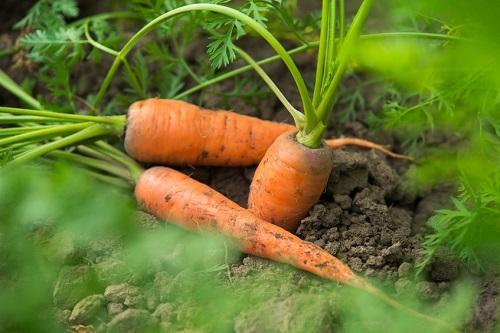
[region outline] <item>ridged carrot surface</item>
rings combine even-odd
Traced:
[[[253,255],[277,261],[287,263],[321,277],[345,283],[361,285],[361,279],[354,274],[349,267],[327,252],[315,245],[301,239],[281,228],[258,218],[250,212],[211,188],[175,170],[164,167],[155,167],[145,171],[138,179],[135,190],[135,195],[139,203],[150,213],[160,218],[188,229],[209,230],[219,232],[232,238],[238,242],[243,252]]]
[[[148,99],[134,103],[129,109],[127,125],[124,142],[127,153],[141,162],[166,165],[219,166],[248,166],[258,164],[273,141],[282,133],[296,130],[293,125],[262,120],[228,111],[211,111],[179,100],[157,99]],[[343,146],[350,145],[376,149],[390,156],[400,158],[408,158],[402,155],[394,154],[383,147],[372,142],[355,138],[340,138],[326,141],[327,145],[335,149]]]
[[[134,103],[129,109],[125,140],[125,149],[129,155],[142,162],[169,165],[230,166],[244,166],[255,165],[261,160],[267,149],[278,135],[295,128],[288,124],[276,123],[227,111],[210,111],[182,101],[159,99],[150,99]]]
[[[333,157],[330,149],[325,146],[317,149],[310,149],[297,142],[292,131],[279,136],[267,151],[263,159],[257,167],[251,184],[248,202],[248,209],[258,217],[293,232],[297,229],[300,222],[308,213],[311,208],[318,200],[325,188],[333,165]]]

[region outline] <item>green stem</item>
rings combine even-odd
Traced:
[[[2,70],[0,68],[0,85],[10,92],[16,96],[28,105],[34,108],[39,110],[43,109],[43,107],[40,102],[39,102],[27,93],[14,81]]]
[[[175,99],[181,99],[211,85],[215,84],[219,82],[236,76],[240,74],[248,71],[254,68],[250,65],[246,65],[241,67],[234,70],[230,71],[208,80],[201,83],[173,97]],[[287,51],[288,54],[293,55],[301,52],[310,48],[316,47],[318,44],[318,42],[313,42],[308,45],[303,45],[293,49]],[[281,59],[280,55],[275,55],[256,62],[259,65],[264,65],[275,61]]]
[[[100,124],[95,124],[91,126],[80,131],[76,133],[63,138],[37,147],[16,157],[8,164],[17,164],[26,162],[34,159],[55,150],[69,146],[88,140],[107,135],[116,134],[116,128]]]
[[[325,66],[326,47],[323,45],[327,45],[328,33],[329,29],[328,28],[330,22],[329,19],[329,9],[331,5],[331,0],[323,0],[322,7],[321,18],[322,16],[321,22],[320,39],[319,44],[320,46],[318,52],[316,68],[316,72],[314,88],[312,105],[317,105],[320,97],[321,90],[321,86],[323,82],[323,78]]]
[[[89,122],[87,123],[83,123],[64,125],[56,126],[49,128],[31,131],[31,132],[16,135],[2,139],[0,139],[0,146],[13,143],[24,141],[28,141],[32,139],[41,138],[49,138],[59,136],[63,134],[74,132],[81,130],[93,125],[93,123]]]
[[[323,120],[327,119],[331,110],[330,106],[334,97],[342,76],[347,66],[352,49],[359,35],[359,32],[366,19],[373,0],[364,0],[359,9],[355,17],[351,26],[348,31],[344,42],[339,52],[338,59],[338,66],[333,78],[326,91],[317,109],[317,115],[319,119]]]
[[[261,77],[264,81],[274,93],[284,106],[290,114],[294,120],[295,126],[299,129],[303,128],[304,120],[304,116],[301,112],[294,108],[274,82],[260,66],[255,62],[251,56],[240,48],[236,48],[237,53],[246,61],[250,64],[253,68]]]
[[[125,126],[126,121],[125,116],[102,117],[86,115],[70,114],[56,112],[43,110],[37,110],[17,108],[7,107],[0,106],[0,113],[7,113],[15,115],[33,116],[53,118],[59,120],[91,122],[107,124],[112,124],[118,126]],[[0,116],[0,121],[2,118]]]
[[[126,11],[119,11],[115,12],[110,12],[95,14],[97,15],[88,16],[73,22],[68,25],[72,27],[78,26],[84,24],[89,21],[99,20],[116,19],[140,19],[139,15],[135,13]]]
[[[323,134],[326,128],[324,124],[320,122],[311,132],[306,134],[302,132],[302,131],[297,134],[296,138],[298,142],[306,146],[312,148],[316,148],[320,146],[316,142],[321,142]]]
[[[0,131],[0,136],[8,136],[30,132],[37,130],[52,128],[57,127],[57,126],[52,125],[50,126],[29,126],[19,127],[1,128]]]
[[[89,44],[102,51],[113,56],[118,57],[120,56],[119,52],[104,45],[93,39],[90,33],[89,28],[89,24],[90,20],[86,20],[84,23],[84,32]],[[146,94],[144,90],[139,83],[139,82],[131,67],[125,57],[122,60],[124,64],[125,69],[128,73],[132,82],[131,83],[133,88],[141,98],[145,98]]]
[[[370,34],[360,35],[360,40],[370,39],[389,38],[408,38],[406,37],[429,39],[444,40],[467,41],[467,39],[457,36],[452,35],[435,33],[415,32],[383,32],[381,33],[374,33]]]
[[[27,116],[11,115],[13,116],[0,116],[0,124],[14,124],[31,122],[34,123],[52,123],[57,122],[55,123],[64,122],[70,122],[72,121],[62,119],[58,119],[45,117]]]
[[[305,118],[309,120],[305,123],[314,123],[316,119],[311,101],[303,78],[300,72],[290,56],[276,38],[270,32],[257,22],[250,17],[234,9],[220,5],[210,4],[193,4],[180,7],[163,14],[147,24],[134,35],[125,45],[120,52],[120,57],[116,57],[101,86],[94,102],[94,107],[97,109],[103,101],[104,95],[108,88],[121,63],[121,59],[126,56],[142,37],[154,29],[160,24],[176,16],[192,11],[211,11],[231,17],[240,21],[251,28],[267,41],[280,56],[288,68],[298,88],[304,107]]]
[[[345,7],[344,0],[339,0],[339,40],[340,38],[339,44],[342,45],[344,40],[345,18]]]
[[[114,187],[118,187],[129,190],[133,185],[131,183],[127,181],[123,181],[123,180],[119,178],[115,178],[114,176],[109,176],[81,167],[81,171],[98,180],[108,184]]]
[[[103,153],[109,156],[114,159],[118,162],[121,163],[127,167],[130,173],[132,180],[135,182],[144,171],[144,170],[137,162],[121,151],[104,141],[97,141],[94,145]]]
[[[89,146],[85,145],[81,145],[76,147],[76,150],[90,157],[106,161],[110,163],[114,164],[115,161],[113,159],[97,150]]]
[[[0,148],[0,153],[4,153],[8,151],[10,151],[14,154],[21,152],[21,148],[37,143],[36,141],[23,141],[25,142],[21,142],[10,145],[9,146],[4,148]],[[29,148],[25,148],[24,150],[25,150]]]
[[[128,171],[124,168],[108,163],[110,162],[103,161],[93,158],[62,151],[51,151],[50,155],[61,159],[65,159],[69,161],[81,163],[81,164],[97,169],[119,177],[126,180],[130,180],[130,175]]]
[[[332,0],[331,5],[329,9],[329,21],[327,38],[325,47],[326,51],[324,69],[323,80],[320,86],[320,100],[322,99],[322,95],[328,84],[331,79],[335,67],[336,61],[335,55],[336,51],[336,41],[335,37],[336,21],[336,0]],[[319,100],[318,104],[314,104],[316,108],[319,104]],[[319,47],[321,48],[321,44]]]
[[[84,32],[85,36],[87,39],[89,44],[98,49],[115,57],[119,55],[119,52],[108,47],[94,40],[90,34],[89,27],[89,20],[84,21]]]

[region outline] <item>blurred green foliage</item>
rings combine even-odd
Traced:
[[[465,190],[469,194],[454,201],[456,210],[440,210],[432,221],[433,233],[425,244],[427,256],[433,254],[439,246],[449,246],[461,257],[475,263],[476,267],[491,266],[488,256],[473,256],[472,253],[485,252],[483,248],[487,245],[489,249],[500,249],[500,228],[491,226],[498,224],[500,200],[498,187],[489,185],[500,175],[500,40],[498,36],[498,18],[500,14],[500,4],[488,1],[439,1],[427,0],[415,2],[388,0],[378,5],[390,9],[380,16],[387,20],[383,23],[398,30],[412,27],[418,31],[448,34],[452,39],[446,40],[412,39],[393,38],[382,40],[371,40],[360,42],[356,59],[358,65],[382,78],[396,83],[402,92],[387,100],[381,114],[373,116],[370,123],[382,125],[385,129],[395,131],[409,145],[413,146],[417,155],[417,162],[408,173],[408,183],[415,189],[427,188],[437,183],[453,183]],[[458,217],[466,211],[470,215],[466,222]],[[487,229],[489,234],[486,241],[483,234]]]
[[[55,321],[46,319],[53,317],[52,294],[53,285],[64,259],[74,246],[82,246],[91,240],[101,240],[114,235],[119,231],[124,232],[132,226],[133,207],[129,198],[102,187],[74,170],[62,166],[50,171],[26,167],[19,170],[3,169],[0,178],[0,283],[0,326],[3,332],[54,332],[63,330],[57,327]]]

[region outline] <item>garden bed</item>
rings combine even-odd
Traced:
[[[232,241],[209,234],[198,235],[160,221],[129,202],[133,191],[109,189],[89,180],[88,186],[95,186],[97,202],[92,203],[104,211],[75,216],[67,212],[78,211],[72,202],[90,200],[92,188],[68,180],[62,171],[61,189],[57,189],[59,178],[44,183],[40,174],[28,177],[35,185],[24,184],[21,175],[0,181],[0,191],[10,185],[25,191],[26,200],[12,211],[26,207],[45,212],[39,205],[44,202],[55,212],[61,211],[70,218],[53,224],[35,216],[19,234],[10,229],[0,230],[0,241],[10,235],[13,239],[0,245],[0,284],[25,290],[38,289],[36,279],[26,278],[28,288],[17,279],[33,267],[42,282],[34,306],[19,307],[40,313],[17,315],[16,304],[12,305],[13,330],[36,329],[39,322],[73,332],[236,332],[241,333],[274,332],[430,332],[429,323],[389,307],[361,292],[272,261],[241,254]],[[462,135],[434,129],[421,133],[422,138],[412,141],[416,162],[394,159],[374,150],[351,147],[334,150],[334,168],[319,201],[301,222],[295,235],[322,248],[345,263],[356,273],[373,281],[385,291],[412,308],[447,321],[459,322],[464,332],[494,332],[499,311],[499,278],[494,268],[473,269],[446,246],[442,246],[427,264],[423,242],[433,231],[428,222],[438,209],[455,207],[450,198],[457,195],[457,186],[452,182],[416,189],[409,185],[408,172],[431,148],[453,146],[463,141]],[[366,74],[350,73],[342,84],[338,100],[326,131],[326,137],[358,137],[389,146],[394,152],[405,153],[409,141],[404,131],[389,131],[373,124],[383,117],[384,104],[389,95],[388,86]],[[292,119],[277,99],[266,90],[257,75],[246,73],[242,79],[225,80],[190,96],[189,100],[209,109],[232,109],[238,113],[274,121],[292,123]],[[245,208],[255,167],[176,167],[182,172],[220,192]],[[111,63],[108,57],[96,64],[83,61],[74,68],[75,96],[91,96]],[[39,68],[20,50],[0,59],[0,68],[17,82],[34,75]],[[11,16],[0,24],[0,47],[15,48],[21,33],[10,27],[24,15],[29,6],[6,1]],[[266,73],[274,78],[293,105],[300,105],[300,97],[283,64],[266,64]],[[131,88],[122,80],[114,80],[104,101],[116,112],[124,113]],[[310,51],[293,57],[306,81],[314,82],[316,56]],[[198,40],[184,50],[184,58],[190,67],[199,65],[204,54],[206,40]],[[132,224],[113,224],[119,213],[106,215],[106,196],[123,211],[133,212]],[[26,238],[35,245],[24,253],[28,269],[24,270],[23,257],[1,249]],[[271,55],[270,50],[255,48],[259,39],[249,36],[238,44],[259,59]],[[24,82],[44,101],[59,101],[43,83]],[[60,207],[42,199],[45,191],[68,195],[77,193]],[[83,0],[81,16],[102,12],[102,7]],[[0,89],[0,105],[21,106],[16,98]],[[77,97],[76,110],[83,114],[92,112],[87,99]],[[41,260],[48,270],[38,268],[38,253],[31,258],[29,252],[47,246]],[[103,222],[106,231],[101,237],[93,220]],[[4,219],[11,222],[22,213],[5,214]],[[78,234],[78,228],[87,224],[95,228]],[[192,86],[197,83],[186,75],[184,85]],[[154,73],[158,69],[156,63],[144,69]],[[124,25],[125,36],[136,30]],[[28,291],[22,300],[28,305],[31,295]],[[195,68],[195,75],[203,76],[203,68]],[[235,62],[228,69],[240,67],[243,62]],[[127,91],[117,101],[111,96]],[[122,148],[117,139],[114,146]]]

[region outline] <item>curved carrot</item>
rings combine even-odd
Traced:
[[[228,111],[212,111],[201,108],[192,104],[177,100],[159,99],[149,99],[135,103],[129,108],[127,126],[125,134],[125,148],[128,154],[142,162],[172,165],[215,166],[246,166],[258,164],[273,141],[282,133],[296,130],[293,125],[262,120]],[[348,145],[354,145],[378,150],[392,157],[410,159],[405,156],[392,153],[383,147],[367,140],[352,138],[341,138],[326,141],[334,149]]]
[[[327,252],[312,243],[303,240],[281,228],[258,218],[250,212],[211,188],[175,170],[165,167],[154,167],[145,171],[138,179],[135,189],[135,195],[138,202],[151,214],[188,229],[196,229],[216,231],[235,239],[245,253],[289,264],[324,278],[359,286],[363,285],[362,280],[355,275],[349,267]]]
[[[312,149],[304,146],[295,140],[295,132],[287,132],[278,137],[267,151],[263,159],[256,169],[250,188],[248,203],[248,209],[258,217],[293,232],[297,229],[299,223],[308,213],[310,209],[318,200],[325,188],[333,165],[333,157],[330,149],[326,148]]]
[[[439,320],[420,313],[399,303],[357,275],[344,263],[316,245],[301,239],[280,227],[262,220],[213,189],[175,170],[165,167],[155,167],[145,171],[136,182],[135,195],[137,200],[148,212],[158,217],[188,229],[206,230],[213,231],[226,235],[238,242],[243,252],[253,255],[289,264],[323,278],[340,282],[356,288],[364,290],[391,306],[418,318],[440,326],[451,332],[459,332],[450,325]]]

